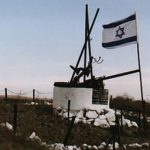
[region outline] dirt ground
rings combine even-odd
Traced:
[[[48,144],[59,143],[63,143],[67,133],[70,123],[67,119],[64,119],[56,114],[54,109],[49,105],[43,103],[39,103],[39,105],[29,105],[29,103],[14,101],[9,102],[0,101],[0,124],[6,122],[12,124],[16,124],[16,130],[15,132],[7,130],[3,127],[0,127],[0,150],[6,150],[4,149],[12,150],[16,150],[16,147],[19,147],[19,150],[26,149],[30,149],[43,150],[47,149],[44,147],[39,145],[36,141],[32,142],[26,139],[34,132],[39,136],[42,141]],[[110,129],[103,129],[99,127],[94,127],[96,126],[80,123],[74,125],[69,138],[67,142],[68,145],[75,145],[80,146],[85,143],[89,145],[100,145],[100,143],[104,141],[107,142],[112,135]],[[146,131],[142,129],[128,128],[123,128],[123,136],[121,136],[121,140],[122,144],[139,143],[150,142],[150,129],[148,125]],[[17,104],[17,120],[18,121],[14,122],[14,104]]]

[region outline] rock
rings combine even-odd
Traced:
[[[99,117],[98,118],[102,120],[106,119],[106,116],[104,115],[99,115]]]
[[[92,148],[94,150],[98,150],[98,147],[95,145],[93,145]]]
[[[91,124],[94,122],[94,119],[90,119],[86,120],[86,123]]]
[[[105,116],[108,120],[110,122],[114,122],[115,120],[115,111],[111,109],[107,109],[109,110],[108,113],[105,114]]]
[[[97,111],[99,115],[104,114],[104,109],[102,108],[98,110]]]
[[[104,149],[106,147],[106,143],[104,142],[102,142],[98,147],[98,149]]]
[[[31,132],[33,133],[28,137],[31,139],[32,139],[36,136],[35,132]]]
[[[65,112],[63,115],[64,118],[68,118],[68,112]],[[69,115],[69,117],[73,117],[73,113],[70,112]]]
[[[98,115],[96,111],[87,111],[86,113],[86,117],[90,119],[94,119],[98,117]]]
[[[113,145],[111,144],[108,145],[108,150],[113,150]]]
[[[81,122],[81,120],[80,119],[76,117],[75,120],[74,124],[75,123]]]
[[[31,102],[31,105],[34,105],[35,103],[36,102]]]
[[[37,136],[35,132],[31,132],[33,133],[29,136],[29,139],[34,140],[39,140],[37,141],[41,142],[41,139]]]
[[[134,127],[138,128],[138,126],[136,122],[132,121],[131,122],[131,126]]]
[[[88,150],[92,149],[92,147],[93,146],[89,145],[87,147]]]
[[[115,148],[118,149],[119,149],[119,143],[115,142]]]
[[[87,122],[86,118],[84,118],[83,117],[82,122],[86,124]]]
[[[81,149],[86,150],[88,146],[87,144],[83,144]]]
[[[84,118],[82,109],[81,111],[79,111],[76,115],[76,117],[80,119]]]
[[[148,143],[142,143],[142,147],[145,148],[149,148],[150,144]]]
[[[69,150],[77,150],[77,147],[75,146],[67,146],[66,149]]]
[[[5,127],[10,130],[13,130],[13,126],[7,122],[3,123],[0,124],[2,125],[0,126]]]
[[[137,143],[135,143],[127,145],[131,148],[142,148],[142,145],[141,145]]]
[[[98,118],[96,119],[95,120],[94,125],[96,126],[100,126],[102,128],[109,128],[109,125],[107,121],[106,120],[102,120]]]
[[[56,109],[59,113],[63,110],[62,109],[61,107],[57,107]]]
[[[57,150],[64,150],[64,145],[60,143],[56,143],[54,146],[54,149]]]
[[[123,119],[123,125],[129,127],[131,127],[131,121],[127,119]]]

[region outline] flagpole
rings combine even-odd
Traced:
[[[142,104],[143,118],[143,128],[145,128],[146,119],[145,116],[145,103],[143,94],[143,90],[142,77],[141,69],[140,58],[139,48],[139,44],[137,41],[137,52],[138,58],[139,72],[140,83],[141,95]]]
[[[138,31],[137,27],[138,29],[137,24],[137,16],[135,12],[136,18],[136,23],[137,37],[137,51],[138,61],[139,73],[140,83],[141,97],[142,102],[143,116],[143,126],[145,129],[145,124],[146,120],[145,115],[145,103],[143,94],[143,90],[142,77],[141,69],[140,56],[139,43],[138,35]]]

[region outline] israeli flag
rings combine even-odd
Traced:
[[[103,25],[104,30],[103,28],[102,39],[102,46],[105,48],[116,48],[116,47],[125,45],[133,43],[137,43],[137,29],[136,18],[136,14],[134,14],[124,19],[105,25]]]

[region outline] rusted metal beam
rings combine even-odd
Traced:
[[[136,73],[140,71],[141,70],[138,69],[130,71],[117,74],[105,77],[106,76],[103,77],[98,78],[101,80],[106,80],[114,78],[123,76],[131,74]]]

